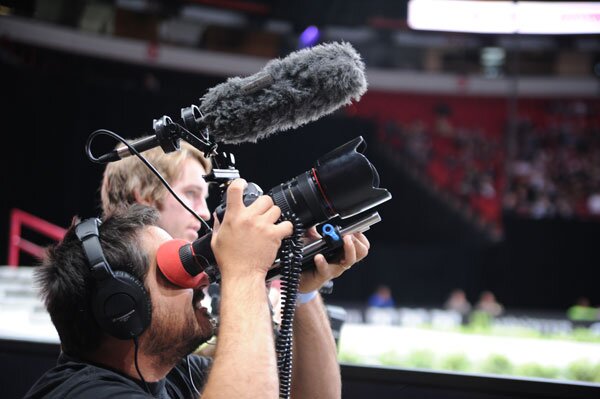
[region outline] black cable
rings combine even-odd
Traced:
[[[302,257],[302,238],[305,231],[298,217],[289,212],[283,215],[282,219],[291,221],[293,225],[294,229],[292,236],[283,241],[281,249],[281,263],[282,267],[281,280],[281,297],[283,302],[281,323],[279,333],[277,337],[276,347],[279,376],[279,397],[287,399],[291,395],[292,365],[293,355],[292,351],[293,343],[292,344],[293,325],[301,271]]]
[[[96,136],[103,134],[113,138],[121,142],[128,148],[130,152],[136,156],[153,172],[165,187],[183,207],[202,223],[208,233],[212,231],[212,229],[208,223],[203,219],[180,198],[174,191],[168,183],[154,167],[150,162],[145,159],[140,153],[123,138],[114,132],[104,129],[100,129],[93,132],[87,139],[85,148],[86,154],[91,161],[97,163],[103,163],[91,153],[91,143]]]
[[[139,376],[143,383],[148,394],[151,394],[151,391],[140,370],[138,362],[138,355],[139,343],[138,338],[137,336],[133,338],[135,350],[134,348],[134,359],[135,367]]]

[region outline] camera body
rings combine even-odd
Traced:
[[[359,136],[321,157],[311,169],[271,189],[267,193],[282,210],[282,215],[294,215],[300,227],[305,229],[319,224],[323,224],[335,218],[342,223],[344,219],[354,217],[390,199],[391,195],[387,190],[379,187],[379,176],[375,168],[363,153],[366,148],[366,144],[363,138]],[[210,245],[212,234],[208,233],[195,241],[180,248],[179,253],[181,261],[188,274],[193,277],[202,272],[207,272],[211,281],[219,281],[218,268]],[[317,246],[313,241],[309,251],[308,244],[304,253],[310,255],[325,251],[328,257],[333,257],[333,250],[340,246],[342,235],[358,231],[365,231],[372,224],[380,220],[378,213],[366,213],[363,218],[358,217],[352,224],[344,229],[332,224],[327,224],[328,231],[335,231],[339,239],[337,244],[327,237]],[[215,179],[224,174],[219,171],[213,171],[211,181],[223,184],[223,199],[214,212],[221,221],[226,211],[226,181],[238,176],[229,172],[231,178]],[[243,200],[247,207],[264,193],[255,183],[248,183],[243,195]],[[267,279],[274,279],[277,275],[277,260]],[[309,267],[312,262],[312,256],[303,263],[303,268]]]

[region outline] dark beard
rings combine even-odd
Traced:
[[[176,364],[184,357],[193,352],[202,344],[208,341],[214,334],[213,324],[207,316],[207,322],[202,325],[198,326],[195,316],[187,318],[184,326],[178,331],[174,331],[173,328],[177,324],[171,315],[162,313],[157,317],[153,317],[153,319],[143,346],[143,349],[145,353],[155,358],[158,363],[163,366],[172,366]]]

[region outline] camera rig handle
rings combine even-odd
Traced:
[[[302,270],[306,270],[314,266],[313,257],[321,252],[329,262],[339,256],[339,248],[344,245],[341,237],[350,234],[361,232],[366,232],[373,225],[381,221],[381,217],[378,212],[371,212],[363,215],[357,220],[347,226],[341,228],[334,226],[339,235],[339,240],[334,240],[327,236],[316,240],[306,245],[302,249],[303,257]],[[272,267],[267,274],[266,281],[270,281],[280,277],[281,269],[281,263],[280,259],[276,259]]]

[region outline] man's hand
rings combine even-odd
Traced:
[[[296,308],[293,333],[294,352],[293,361],[292,398],[341,398],[341,379],[335,343],[326,311],[321,298],[318,296],[314,299]],[[319,289],[325,282],[339,276],[367,255],[369,250],[369,240],[361,233],[344,236],[343,256],[336,263],[328,263],[322,254],[317,255],[314,259],[316,269],[302,272],[299,291],[305,293]],[[310,229],[308,237],[318,237],[316,230]]]
[[[264,276],[273,263],[283,238],[290,235],[293,230],[292,224],[287,221],[276,224],[281,214],[280,208],[274,205],[272,199],[267,196],[261,196],[247,208],[244,204],[242,197],[246,182],[242,179],[236,179],[229,187],[227,191],[227,199],[226,212],[221,224],[216,217],[211,244],[216,260],[223,278],[248,275],[256,272]]]
[[[320,289],[327,281],[338,277],[355,264],[367,256],[370,246],[368,239],[361,233],[354,233],[356,234],[344,236],[344,252],[338,263],[328,263],[324,256],[319,254],[314,257],[314,261],[316,268],[312,270],[307,270],[302,273],[300,283],[299,292],[304,293]],[[310,229],[308,235],[314,237],[318,236],[315,229]]]

